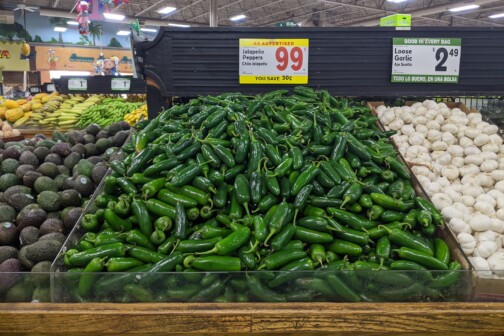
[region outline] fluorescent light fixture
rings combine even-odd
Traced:
[[[130,31],[122,30],[121,30],[116,33],[116,34],[120,36],[126,36],[130,35]]]
[[[49,70],[50,78],[53,79],[58,79],[62,76],[89,76],[90,74],[89,72],[83,71],[59,71],[51,70],[50,72]]]
[[[68,22],[67,20],[67,24],[70,25],[76,26],[80,24],[76,21],[69,20]]]
[[[169,6],[167,7],[162,8],[156,11],[159,13],[162,14],[168,14],[174,12],[176,9],[176,7],[173,7]]]
[[[230,18],[231,21],[238,21],[246,18],[246,15],[242,14],[241,14]]]
[[[496,14],[489,16],[489,18],[496,19],[496,18],[500,18],[504,17],[504,13],[498,13],[500,14]]]
[[[192,26],[185,24],[169,23],[168,24],[169,26],[176,27],[187,28]]]
[[[105,13],[103,13],[103,16],[107,19],[112,20],[121,21],[125,19],[125,16],[121,14]]]
[[[157,31],[156,29],[148,28],[140,28],[141,31],[146,32],[157,32]]]
[[[57,32],[64,32],[68,29],[65,27],[60,27],[56,26],[55,28],[54,26],[54,31]]]
[[[388,2],[397,3],[401,3],[406,1],[408,0],[387,0]]]
[[[450,8],[449,11],[452,12],[457,12],[469,10],[479,8],[480,6],[475,4],[471,4],[471,5],[462,6],[460,7]]]

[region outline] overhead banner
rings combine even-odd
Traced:
[[[95,70],[94,64],[100,57],[101,52],[104,58],[118,57],[120,61],[119,66],[119,72],[128,73],[132,73],[132,54],[131,50],[119,50],[79,47],[72,46],[68,47],[58,46],[35,46],[36,58],[36,64],[37,70],[54,70],[77,71],[88,71],[93,73]]]
[[[393,38],[392,69],[391,83],[418,83],[441,84],[449,84],[458,83],[460,70],[461,48],[461,38]]]
[[[308,84],[308,79],[309,39],[239,39],[239,84]]]
[[[29,60],[21,55],[22,42],[5,41],[1,41],[0,44],[0,71],[29,71],[30,67]]]

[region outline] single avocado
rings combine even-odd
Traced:
[[[118,147],[122,146],[128,137],[129,135],[129,131],[119,131],[114,135],[112,139],[113,145]]]
[[[43,175],[48,177],[53,178],[57,176],[59,172],[56,164],[55,164],[51,162],[45,162],[41,164],[37,170],[39,172]]]
[[[43,209],[39,208],[37,204],[29,205],[22,209],[16,218],[16,222],[19,230],[21,230],[29,226],[39,227],[45,221],[47,217],[47,213]],[[37,206],[36,208],[32,206]]]
[[[25,173],[23,177],[23,183],[26,187],[30,188],[34,188],[35,181],[40,177],[43,175],[38,172],[34,171],[29,171]]]
[[[63,187],[64,184],[66,179],[70,177],[69,176],[65,174],[60,174],[55,177],[54,181],[57,185],[58,186],[58,190],[64,190]]]
[[[67,156],[64,161],[64,166],[68,168],[70,170],[72,170],[75,165],[77,165],[80,160],[81,160],[82,156],[81,154],[74,152],[73,152]]]
[[[86,128],[86,132],[89,134],[93,135],[93,136],[97,134],[101,129],[101,127],[97,124],[93,124],[95,123],[88,125]]]
[[[85,159],[81,159],[76,166],[76,170],[75,171],[77,175],[83,175],[89,177],[91,177],[92,171],[94,167],[94,164]]]
[[[72,147],[72,152],[74,152],[80,154],[82,156],[86,155],[85,154],[85,148],[83,144],[77,144]]]
[[[0,223],[0,245],[12,245],[16,244],[18,237],[19,233],[17,227],[11,222],[2,222],[4,223]]]
[[[95,143],[95,138],[94,136],[90,134],[86,134],[86,136],[85,134],[83,138],[84,140],[84,144],[91,143]]]
[[[31,193],[31,189],[28,187],[20,185],[16,185],[18,186],[13,186],[9,188],[4,192],[4,196],[6,199],[7,200],[13,195],[19,193],[29,194]]]
[[[60,193],[60,203],[61,207],[76,206],[80,206],[82,203],[82,197],[80,193],[77,190],[73,189],[69,189],[61,192]]]
[[[59,165],[57,166],[59,174],[70,175],[70,171],[66,166],[62,165]]]
[[[10,246],[0,246],[0,264],[4,262],[6,260],[12,258],[17,258],[18,254],[18,250],[14,247]]]
[[[108,138],[109,137],[109,133],[107,131],[103,130],[102,130],[96,134],[95,137],[96,140],[104,138]]]
[[[19,160],[20,157],[22,152],[20,148],[17,146],[9,146],[11,147],[6,147],[2,153],[2,159],[5,160],[10,158],[11,159]]]
[[[63,244],[58,241],[52,240],[46,240],[40,241],[40,240],[33,244],[26,246],[26,257],[31,261],[35,263],[42,261],[52,261],[57,255]]]
[[[33,267],[35,263],[29,259],[28,259],[26,254],[28,245],[23,247],[19,250],[18,257],[18,259],[23,269],[30,271],[32,267]]]
[[[44,221],[40,227],[39,231],[39,235],[42,236],[50,233],[57,232],[62,233],[63,235],[64,230],[64,226],[62,221],[58,218],[49,218]]]
[[[0,278],[0,293],[10,288],[16,281],[20,275],[19,273],[22,270],[20,261],[14,258],[10,258],[0,263],[0,274],[3,274]]]
[[[5,146],[5,149],[12,147],[18,147],[21,151],[27,146],[24,143],[16,141],[11,141],[6,143],[5,142],[4,148]]]
[[[63,220],[65,218],[69,211],[75,208],[74,206],[68,206],[64,208],[61,212],[61,219]]]
[[[39,240],[39,241],[50,240],[54,240],[64,243],[67,237],[63,234],[58,232],[52,232],[40,237]]]
[[[33,290],[33,293],[31,298],[31,302],[37,303],[44,302],[51,302],[51,295],[50,286],[44,285],[44,284],[37,287]]]
[[[120,123],[116,122],[115,122],[111,124],[110,123],[108,132],[110,136],[114,136],[117,133],[123,130],[123,129]]]
[[[21,184],[21,181],[15,174],[9,173],[0,176],[0,191],[4,191],[13,186]]]
[[[63,217],[63,221],[65,228],[69,231],[73,228],[79,219],[82,214],[83,210],[82,208],[78,207],[74,208],[67,212],[67,214]]]
[[[111,155],[110,159],[108,160],[109,162],[116,161],[120,161],[124,160],[124,153],[123,153],[119,151]]]
[[[5,297],[5,302],[30,302],[31,300],[33,291],[35,288],[30,281],[22,281],[17,283],[9,289]]]
[[[119,150],[120,149],[116,147],[112,147],[108,149],[107,149],[103,155],[104,160],[109,161],[112,155],[118,152]]]
[[[60,197],[58,193],[53,191],[49,191],[45,190],[47,191],[42,191],[37,197],[37,204],[43,209],[48,212],[54,211],[58,211],[60,207]]]
[[[63,160],[60,155],[55,153],[50,153],[52,154],[48,154],[45,159],[44,162],[50,162],[58,166],[59,165],[63,164]]]
[[[45,176],[38,177],[34,184],[34,188],[37,194],[39,194],[43,191],[54,191],[54,192],[58,191],[58,188],[54,180],[49,177]]]
[[[72,189],[74,185],[74,180],[76,179],[72,177],[68,177],[63,183],[62,186],[62,190],[65,190]]]
[[[121,126],[123,130],[130,130],[131,128],[130,124],[127,122],[123,120],[123,121],[118,122]]]
[[[8,158],[3,160],[0,166],[2,172],[5,173],[15,173],[17,168],[20,166],[20,162],[14,159]]]
[[[9,204],[13,207],[18,211],[22,209],[27,205],[36,203],[34,197],[30,194],[21,193],[17,193],[13,195],[7,200]]]
[[[22,164],[17,168],[15,172],[16,176],[20,179],[23,179],[25,175],[28,171],[35,171],[35,167],[31,165],[26,164]]]
[[[50,150],[56,143],[55,141],[49,139],[45,139],[40,141],[36,144],[36,148],[43,147],[44,147]]]
[[[69,144],[65,142],[58,142],[60,143],[56,143],[51,149],[51,152],[57,154],[61,157],[65,157],[69,155],[72,152],[70,144]]]
[[[46,156],[50,154],[50,150],[48,148],[44,147],[37,147],[33,152],[33,154],[37,156],[38,161],[37,165],[33,165],[37,167],[38,163],[44,162]]]
[[[96,147],[99,153],[103,153],[109,148],[113,146],[112,141],[107,138],[100,138],[102,139],[98,139],[96,143]]]
[[[21,247],[33,244],[39,240],[39,229],[36,227],[32,226],[28,226],[24,228],[20,231],[19,238],[20,245]]]
[[[87,197],[91,195],[93,193],[94,189],[94,185],[92,181],[89,177],[81,175],[79,175],[75,180],[73,186],[73,188],[79,192],[80,193],[82,197]]]
[[[87,160],[93,164],[93,166],[98,164],[104,161],[103,157],[99,156],[90,156],[92,157],[88,157]]]
[[[95,184],[98,185],[106,174],[108,169],[106,165],[102,163],[98,163],[93,169],[92,174],[92,179]]]
[[[80,143],[81,144],[84,142],[83,135],[81,132],[77,131],[74,130],[67,133],[66,134],[67,139],[70,144],[73,145]]]
[[[95,145],[96,144],[91,144],[89,143],[84,145],[85,155],[85,157],[88,157],[97,155],[100,153]]]
[[[54,131],[52,135],[52,140],[58,142],[65,142],[67,141],[64,135],[58,131]]]
[[[31,270],[32,273],[40,273],[38,274],[33,274],[30,278],[31,281],[37,286],[39,286],[43,284],[48,284],[50,279],[50,274],[49,274],[51,266],[51,261],[41,261],[33,266]]]
[[[1,206],[0,204],[0,223],[3,222],[12,222],[14,221],[16,216],[16,212],[14,208],[11,206],[6,204],[2,204]]]

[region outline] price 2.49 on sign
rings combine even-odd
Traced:
[[[392,75],[391,81],[394,83],[412,83],[449,84],[458,83],[460,71],[461,45],[461,38],[393,38]]]
[[[239,79],[240,84],[308,84],[308,69],[309,39],[240,39]]]

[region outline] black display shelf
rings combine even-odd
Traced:
[[[387,97],[452,95],[456,96],[499,95],[504,94],[504,28],[440,27],[414,27],[409,31],[402,31],[389,28],[352,27],[348,28],[256,28],[219,27],[215,28],[162,28],[154,40],[149,42],[139,42],[134,45],[135,66],[147,81],[149,94],[157,90],[156,98],[177,96],[186,97],[227,92],[239,92],[251,94],[282,88],[289,88],[289,85],[239,85],[239,38],[309,38],[309,87],[328,89],[335,96]],[[462,38],[462,50],[459,84],[395,84],[390,82],[392,61],[392,41],[393,37],[427,37]],[[152,104],[160,105],[159,101],[149,103],[149,109]]]
[[[72,93],[87,94],[146,94],[146,85],[144,80],[127,76],[116,77],[112,76],[62,76],[60,79],[52,81],[55,83],[58,92],[66,94]],[[131,81],[129,90],[112,90],[112,79],[116,79],[119,78],[129,79]],[[87,88],[82,90],[70,90],[68,86],[68,80],[79,78],[87,80]]]

